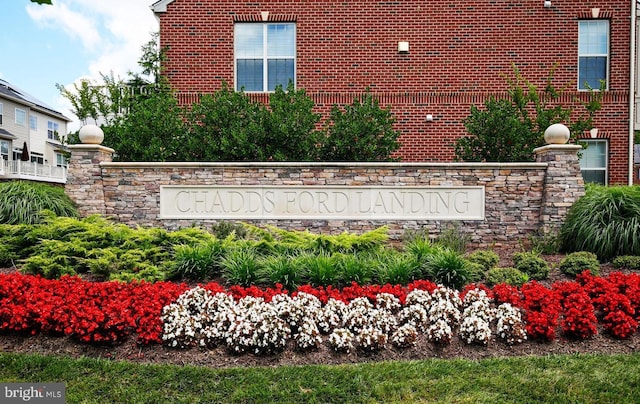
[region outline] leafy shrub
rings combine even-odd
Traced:
[[[595,254],[584,251],[582,252],[575,252],[568,255],[562,259],[559,265],[559,270],[563,273],[570,276],[575,276],[581,273],[585,270],[589,270],[594,275],[599,275],[600,269],[600,264]]]
[[[369,261],[369,257],[364,254],[353,254],[337,253],[333,255],[334,264],[337,268],[339,275],[340,285],[346,285],[355,282],[359,284],[366,284],[371,282],[373,274],[372,264]]]
[[[304,268],[301,264],[301,260],[284,255],[283,255],[265,257],[260,264],[264,279],[269,281],[271,285],[279,283],[285,288],[292,291],[302,284],[302,282],[306,277],[304,272]]]
[[[261,268],[258,255],[255,249],[249,248],[233,248],[221,259],[222,276],[228,284],[233,285],[249,286],[261,283]]]
[[[11,181],[7,182],[0,182],[0,223],[7,224],[30,224],[39,223],[44,219],[41,213],[44,209],[50,211],[59,216],[78,217],[78,213],[74,204],[71,200],[64,192],[64,188],[41,183],[36,183],[21,181]]]
[[[222,240],[232,235],[239,239],[243,239],[247,237],[247,230],[245,226],[241,223],[235,223],[227,221],[222,221],[215,224],[211,227],[211,231],[216,238]]]
[[[220,266],[219,261],[224,252],[224,248],[220,240],[215,239],[210,241],[193,245],[178,245],[174,247],[174,260],[169,276],[174,279],[188,279],[198,281],[206,280],[220,273]]]
[[[613,259],[612,263],[614,267],[619,268],[625,268],[633,270],[640,270],[640,256],[625,255],[623,256],[619,256]]]
[[[430,241],[428,237],[419,237],[411,240],[407,243],[405,247],[405,251],[414,256],[416,260],[419,264],[423,263],[432,255],[443,248],[441,245],[434,244]]]
[[[337,284],[339,279],[339,273],[333,259],[328,254],[320,254],[316,255],[308,253],[298,258],[306,276],[306,281],[313,286],[327,286]]]
[[[605,261],[621,255],[640,255],[640,186],[607,186],[589,185],[586,189],[586,193],[571,207],[560,232],[563,250],[568,252],[587,251],[596,254],[600,260]]]
[[[426,264],[425,269],[427,276],[437,284],[441,284],[447,287],[459,289],[465,285],[480,279],[481,273],[477,273],[477,267],[475,267],[458,252],[451,249],[446,248],[438,251],[429,257]]]
[[[462,121],[469,135],[459,138],[455,144],[456,159],[464,161],[518,162],[534,160],[533,152],[535,148],[544,144],[543,133],[552,123],[567,122],[572,134],[575,136],[592,127],[593,115],[600,109],[603,91],[590,93],[590,99],[583,104],[586,114],[580,115],[573,110],[557,103],[557,98],[561,91],[555,89],[552,83],[555,67],[549,73],[545,87],[541,92],[530,82],[524,78],[514,65],[512,78],[507,78],[508,86],[506,99],[491,97],[486,100],[482,109],[472,104],[470,115]]]
[[[436,238],[436,242],[444,247],[455,251],[459,253],[465,253],[470,236],[462,231],[460,227],[460,223],[455,222],[443,230],[440,235]]]
[[[542,234],[534,235],[530,236],[529,240],[531,244],[531,249],[542,254],[557,254],[560,250],[560,241],[558,233],[549,233],[547,234]]]
[[[498,264],[500,259],[498,254],[493,251],[489,250],[476,250],[466,256],[466,259],[472,262],[477,263],[482,265],[485,271],[487,271],[493,268]]]
[[[537,252],[534,251],[530,252],[521,252],[513,254],[513,261],[516,269],[528,275],[532,280],[543,280],[549,277],[550,269],[549,265]]]
[[[368,93],[360,98],[356,98],[351,105],[344,106],[344,110],[334,105],[331,110],[329,121],[326,125],[326,135],[320,150],[320,158],[324,161],[388,161],[393,160],[391,154],[399,148],[400,144],[398,140],[400,133],[392,127],[395,121],[389,107],[382,109],[372,94]]]
[[[486,283],[491,286],[503,283],[510,285],[516,286],[520,286],[525,283],[529,280],[529,276],[521,271],[515,268],[511,267],[497,267],[489,270],[486,274]]]
[[[419,266],[414,256],[409,254],[387,253],[389,254],[378,255],[376,265],[375,276],[379,285],[380,284],[405,285],[417,278],[420,272]]]

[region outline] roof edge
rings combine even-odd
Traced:
[[[156,2],[151,6],[151,8],[154,13],[163,13],[167,11],[167,5],[173,2],[175,0],[160,0]]]

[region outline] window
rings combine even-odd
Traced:
[[[607,82],[608,78],[609,50],[609,20],[587,20],[579,22],[578,43],[578,90],[599,89],[601,80]]]
[[[235,28],[235,35],[234,44],[236,76],[236,90],[259,92],[274,91],[277,85],[287,86],[290,80],[295,83],[295,44],[296,36],[294,23],[271,23],[267,24],[255,23],[236,23]]]
[[[32,114],[29,116],[30,128],[30,129],[36,131],[37,129],[37,116],[36,116]]]
[[[44,164],[44,157],[42,153],[35,152],[31,152],[30,155],[30,160],[32,163],[43,164]]]
[[[607,183],[607,173],[608,145],[606,140],[580,140],[588,146],[581,152],[580,165],[582,174],[585,182],[596,183],[606,185]]]
[[[0,155],[3,161],[4,160],[8,160],[9,156],[9,152],[10,146],[9,142],[5,140],[0,140]]]
[[[21,160],[22,152],[23,149],[21,148],[13,148],[12,156],[12,160],[16,161]]]
[[[4,104],[0,103],[0,124],[2,124],[3,110],[3,105]]]
[[[48,121],[48,128],[47,133],[48,139],[56,140],[59,128],[59,124],[57,123],[52,121]]]
[[[59,167],[67,167],[67,160],[65,156],[61,153],[55,153],[56,161],[56,166]]]
[[[16,108],[15,111],[15,123],[18,125],[24,126],[26,123],[26,111],[21,109]]]

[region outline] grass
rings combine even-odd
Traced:
[[[620,355],[573,355],[492,359],[476,361],[431,359],[422,361],[388,362],[326,366],[313,365],[296,367],[212,369],[188,366],[162,365],[144,365],[87,358],[81,359],[25,354],[1,353],[0,358],[0,382],[66,382],[67,403],[147,403],[156,402],[189,403],[199,402],[216,403],[248,402],[311,403],[375,403],[414,402],[453,403],[566,403],[570,402],[591,403],[637,402],[637,387],[640,383],[640,354]]]

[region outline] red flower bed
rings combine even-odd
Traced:
[[[0,275],[0,331],[34,334],[42,332],[54,335],[66,335],[88,343],[117,343],[135,334],[139,343],[161,343],[163,326],[161,316],[163,307],[173,302],[188,289],[187,285],[168,282],[150,283],[89,282],[76,277],[64,277],[59,280],[47,280],[40,277],[12,273]],[[624,339],[636,332],[640,318],[640,274],[627,275],[617,272],[601,279],[586,272],[577,277],[576,282],[557,282],[550,289],[534,281],[519,288],[503,284],[488,288],[482,285],[468,285],[461,293],[462,298],[470,290],[476,287],[483,289],[495,304],[508,303],[522,310],[528,337],[552,341],[559,329],[566,336],[583,339],[596,335],[598,322],[611,336]],[[431,281],[419,280],[406,286],[394,285],[359,285],[355,283],[343,288],[301,286],[293,295],[302,292],[317,296],[323,304],[333,298],[347,303],[356,298],[365,297],[374,303],[378,293],[394,294],[404,305],[407,294],[415,288],[432,292],[438,286]],[[216,283],[209,283],[203,287],[214,293],[228,293],[237,300],[247,296],[263,297],[268,302],[277,294],[289,294],[281,285],[267,288],[233,286],[227,289]]]

